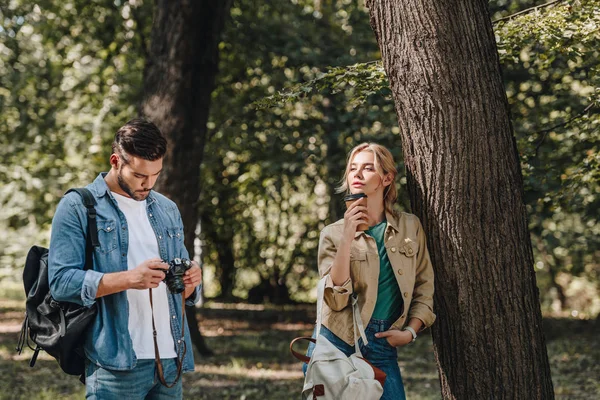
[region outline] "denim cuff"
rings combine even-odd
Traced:
[[[188,306],[195,306],[195,304],[199,302],[200,298],[200,291],[202,287],[202,283],[195,288],[195,289],[194,293],[188,297],[185,301],[185,305]]]
[[[85,276],[82,287],[81,292],[81,297],[83,305],[87,307],[91,307],[95,303],[96,299],[97,292],[99,285],[100,281],[105,274],[92,270],[87,270]]]

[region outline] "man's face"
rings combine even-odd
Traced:
[[[117,170],[118,168],[117,181],[120,188],[130,197],[138,201],[142,201],[147,198],[155,183],[162,169],[163,158],[153,161],[149,161],[138,157],[127,155],[128,162],[125,163],[122,157],[118,156],[118,161]]]

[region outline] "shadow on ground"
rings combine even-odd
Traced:
[[[198,313],[202,331],[215,355],[207,358],[195,354],[196,370],[184,376],[184,399],[249,400],[299,399],[302,384],[301,364],[290,355],[289,342],[297,336],[310,336],[315,315],[313,305],[300,305],[283,307],[239,304],[207,303]],[[84,389],[77,378],[63,374],[58,368],[56,362],[47,356],[41,356],[34,369],[28,367],[31,350],[18,357],[14,351],[23,316],[22,303],[13,301],[0,301],[0,375],[0,399],[84,399]],[[600,355],[598,324],[591,321],[564,319],[545,319],[544,324],[556,395],[560,399],[591,399],[600,397],[600,367],[597,361]],[[429,335],[425,334],[414,344],[399,351],[399,360],[409,400],[440,399],[438,376]]]

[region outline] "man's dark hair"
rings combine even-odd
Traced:
[[[112,152],[120,156],[125,163],[129,163],[128,155],[142,158],[146,160],[153,161],[164,157],[167,149],[167,141],[155,124],[142,118],[136,118],[129,121],[117,131],[112,146]]]

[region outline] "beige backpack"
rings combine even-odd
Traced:
[[[384,372],[372,365],[362,357],[358,342],[359,334],[363,339],[363,343],[368,344],[364,331],[358,308],[356,296],[352,296],[352,306],[354,322],[355,353],[348,357],[320,333],[322,318],[323,297],[326,277],[319,281],[317,288],[317,308],[316,339],[305,337],[296,338],[290,344],[290,350],[296,358],[308,364],[308,366],[302,391],[302,400],[379,400],[383,392],[383,386],[386,376]],[[315,348],[310,358],[297,352],[292,348],[294,343],[300,340],[308,340],[315,343]]]

